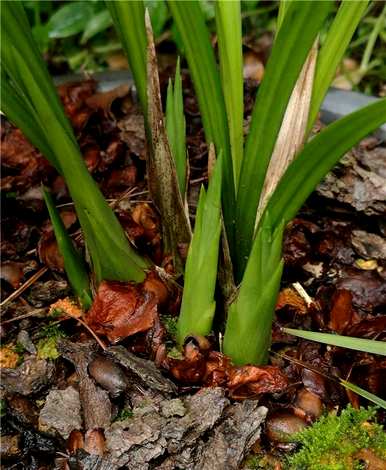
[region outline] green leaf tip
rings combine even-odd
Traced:
[[[185,268],[183,296],[180,314],[177,324],[177,342],[182,345],[185,338],[191,334],[208,335],[211,330],[216,306],[214,295],[216,285],[221,224],[221,195],[222,173],[222,156],[220,152],[207,191],[202,186],[196,214],[196,221],[192,239],[189,249]]]

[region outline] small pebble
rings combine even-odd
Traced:
[[[89,365],[89,372],[96,382],[109,392],[112,397],[118,397],[127,387],[128,383],[125,374],[121,368],[111,360],[101,356],[97,356]]]

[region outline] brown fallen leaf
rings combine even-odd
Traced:
[[[248,365],[240,367],[232,367],[228,373],[228,379],[227,386],[233,399],[242,399],[265,393],[277,393],[282,392],[288,386],[288,380],[278,367],[274,366],[260,366],[262,367]]]
[[[187,342],[184,347],[184,353],[182,359],[178,359],[167,357],[163,364],[173,376],[178,381],[185,384],[195,384],[207,387],[214,387],[221,386],[227,388],[232,398],[241,400],[265,393],[275,393],[282,392],[288,384],[287,378],[278,367],[272,366],[265,366],[259,367],[251,365],[240,367],[233,366],[231,362],[230,358],[219,352],[212,351],[210,343],[204,338],[205,341],[199,341],[200,336]]]
[[[112,342],[115,343],[127,337],[140,332],[145,332],[150,329],[153,325],[157,316],[157,298],[153,293],[143,290],[141,286],[126,283],[103,281],[99,287],[92,306],[86,318],[86,322],[96,333],[103,334]]]
[[[331,330],[341,333],[350,325],[357,322],[359,318],[352,306],[352,295],[350,291],[343,289],[336,291],[333,297],[332,302],[332,308],[330,312],[330,320],[328,326]]]
[[[276,306],[276,311],[286,307],[292,310],[301,315],[307,314],[308,310],[305,300],[292,288],[286,288],[280,291]]]
[[[64,259],[59,249],[55,236],[53,232],[44,232],[40,238],[37,246],[39,258],[42,263],[52,270],[60,272],[64,272]]]
[[[95,93],[97,84],[95,80],[85,80],[80,82],[68,82],[59,86],[58,88],[58,92],[64,107],[65,111],[73,126],[77,131],[81,130],[86,124],[90,116],[95,112],[86,103],[87,99],[91,97]]]
[[[386,465],[385,459],[378,456],[370,449],[362,449],[356,453],[355,456],[357,460],[364,461],[366,464],[366,469],[369,470],[384,470]]]

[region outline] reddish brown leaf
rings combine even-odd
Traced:
[[[286,288],[280,291],[276,306],[276,310],[279,310],[285,307],[287,307],[292,310],[299,314],[303,315],[307,313],[308,309],[306,303],[302,297],[293,289],[289,288]]]
[[[281,392],[287,387],[288,383],[286,376],[281,371],[278,367],[272,366],[263,366],[259,367],[251,365],[240,367],[234,367],[229,372],[229,377],[227,385],[230,390],[231,396],[236,399],[240,399],[264,393],[276,393]]]
[[[202,384],[206,371],[206,358],[197,345],[192,342],[188,342],[185,346],[184,351],[184,358],[181,360],[167,357],[167,366],[175,379],[182,383],[189,384]]]
[[[92,306],[87,316],[86,321],[91,328],[97,333],[106,335],[109,340],[114,343],[134,334],[147,331],[153,326],[157,313],[157,299],[154,294],[142,290],[140,286],[126,283],[103,281],[100,285]]]
[[[349,325],[358,320],[358,316],[355,312],[352,307],[352,295],[350,291],[343,289],[336,291],[333,297],[332,302],[332,308],[330,312],[330,320],[328,326],[331,329],[341,334]]]
[[[59,86],[58,89],[59,95],[64,106],[65,111],[71,122],[75,130],[80,130],[84,127],[92,113],[94,112],[86,103],[87,99],[91,97],[95,93],[96,87],[96,83],[93,79],[80,82],[66,83]]]
[[[107,181],[105,186],[109,196],[111,196],[135,185],[137,180],[137,169],[135,165],[131,165],[124,168],[112,171]]]
[[[369,316],[365,318],[359,322],[351,326],[345,333],[349,336],[359,337],[366,338],[375,338],[379,340],[386,337],[386,315],[379,315],[375,317]]]
[[[53,232],[45,232],[41,237],[38,243],[38,252],[40,260],[44,264],[51,269],[56,271],[63,272],[64,270],[64,259],[59,250],[57,242],[55,236]]]

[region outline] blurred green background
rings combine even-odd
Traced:
[[[111,18],[103,0],[72,1],[52,0],[23,0],[24,5],[36,39],[53,75],[71,72],[90,72],[123,69],[127,66],[120,44],[112,27]],[[386,2],[376,1],[371,3],[353,39],[333,85],[346,89],[352,89],[379,96],[386,96]],[[260,81],[264,72],[264,67],[276,27],[278,1],[241,0],[243,22],[244,44],[244,77]],[[145,3],[150,12],[158,49],[161,66],[169,64],[167,58],[173,57],[177,52],[183,53],[181,42],[165,1],[161,0],[146,0]],[[213,43],[216,43],[214,23],[214,2],[209,0],[200,1],[209,28],[213,33]],[[335,9],[340,5],[336,1]]]

